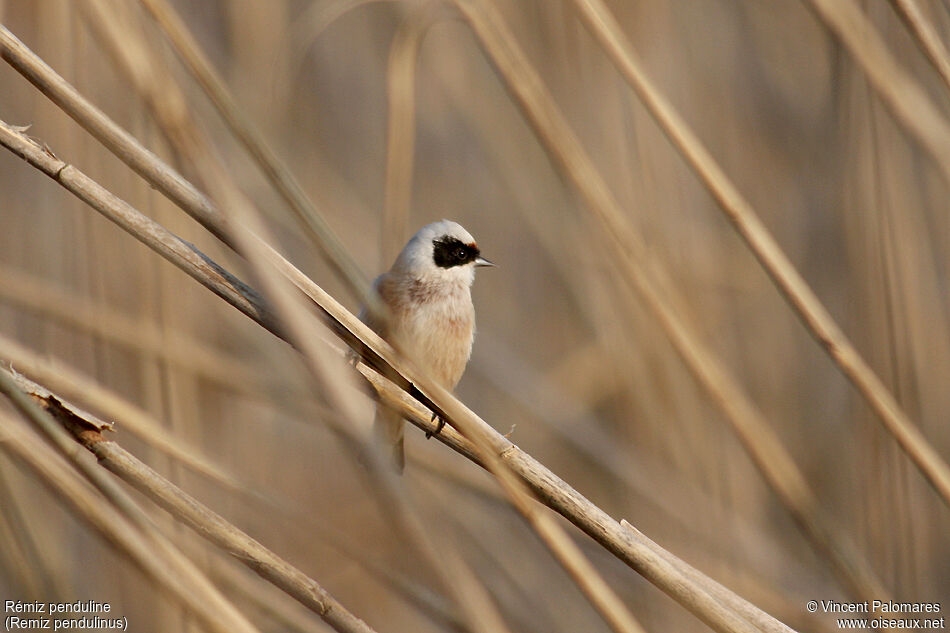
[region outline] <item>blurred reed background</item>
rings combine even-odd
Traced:
[[[209,0],[173,3],[245,112],[285,161],[368,279],[380,273],[417,227],[445,217],[462,223],[499,268],[480,272],[473,291],[479,323],[473,358],[457,392],[463,402],[603,508],[798,630],[834,630],[833,620],[805,612],[806,599],[857,600],[771,491],[713,401],[697,384],[648,310],[629,289],[586,204],[554,166],[459,15],[410,2]],[[0,333],[148,412],[181,442],[288,510],[282,513],[181,464],[117,424],[117,439],[133,453],[311,576],[378,631],[437,631],[448,626],[393,590],[400,581],[446,605],[445,593],[410,547],[394,536],[351,456],[327,428],[324,394],[310,392],[296,353],[7,151],[0,154]],[[806,2],[609,2],[651,78],[701,138],[809,284],[939,454],[950,457],[949,217],[947,184],[929,153],[894,119],[860,68]],[[950,599],[950,511],[809,334],[705,189],[566,2],[499,0],[496,4],[653,257],[663,265],[684,317],[761,411],[818,496],[820,516],[866,560],[895,600],[924,601]],[[230,134],[139,3],[114,0],[8,0],[0,5],[3,24],[92,101],[190,179],[201,175],[145,102],[208,140],[269,223],[281,252],[354,313],[360,305]],[[488,587],[513,631],[542,632],[610,630],[480,469],[409,428],[406,484],[423,511],[426,528],[447,538]],[[137,631],[199,630],[201,626],[0,452],[0,599],[105,600]],[[30,127],[30,135],[247,281],[257,283],[243,261],[141,180],[5,63],[0,69],[0,120]],[[288,629],[267,607],[300,613],[305,631],[327,627],[156,510],[155,517],[213,578],[226,565],[252,585],[220,585],[264,632]],[[706,626],[572,527],[577,541],[648,631],[702,631]],[[950,93],[890,3],[862,5],[890,49],[944,115],[950,117]],[[405,67],[390,66],[394,41],[411,41],[417,24],[425,28],[414,73],[414,126],[388,130],[388,91],[405,89]],[[950,37],[950,8],[942,1],[920,0],[925,18],[944,40]],[[108,418],[90,389],[78,389],[76,402]],[[373,404],[360,401],[368,427]],[[398,149],[387,169],[387,147]]]

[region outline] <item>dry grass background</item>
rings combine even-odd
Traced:
[[[467,226],[498,270],[480,271],[473,290],[479,324],[473,360],[457,391],[462,401],[595,502],[798,630],[833,630],[833,621],[804,612],[807,599],[855,599],[772,493],[716,406],[694,380],[651,315],[623,283],[620,268],[581,198],[554,167],[463,22],[450,11],[435,11],[419,49],[408,217],[399,217],[407,194],[387,185],[387,82],[391,44],[418,15],[412,3],[282,1],[174,3],[242,107],[293,172],[368,279],[388,266],[392,255],[418,226],[446,216]],[[116,425],[122,445],[308,574],[379,631],[446,630],[392,588],[400,581],[450,604],[418,554],[394,535],[353,459],[325,424],[325,394],[309,392],[297,354],[6,151],[0,157],[0,333],[61,362],[148,412],[185,444],[287,509],[279,512],[182,465]],[[941,169],[890,113],[851,56],[804,3],[699,1],[609,3],[652,79],[697,133],[843,329],[937,451],[950,456],[950,288],[950,221]],[[711,197],[622,79],[567,2],[503,2],[497,5],[622,207],[677,290],[683,315],[753,400],[817,493],[821,518],[854,544],[893,597],[907,602],[950,598],[950,511],[794,315]],[[90,99],[190,179],[202,173],[170,144],[108,45],[107,25],[163,57],[185,100],[159,89],[162,107],[189,112],[268,221],[280,251],[354,312],[360,304],[230,135],[151,21],[135,2],[8,1],[0,4],[2,23]],[[452,545],[488,586],[513,631],[604,631],[607,626],[481,470],[410,429],[406,483],[436,546]],[[9,459],[0,454],[0,599],[107,600],[137,631],[184,630],[198,625]],[[0,120],[31,125],[30,135],[246,280],[257,281],[242,260],[145,184],[6,64],[0,70]],[[647,630],[693,631],[706,626],[580,533],[576,539]],[[872,1],[863,7],[889,48],[946,118],[950,93],[890,4]],[[287,630],[266,607],[298,608],[248,574],[249,587],[221,586],[263,631]],[[212,574],[228,562],[155,510],[159,521]],[[950,7],[922,0],[925,17],[945,41],[950,35]],[[369,398],[358,405],[372,418]]]

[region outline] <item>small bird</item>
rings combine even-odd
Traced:
[[[470,291],[476,267],[495,265],[483,258],[475,240],[464,228],[455,222],[443,220],[425,226],[414,235],[399,254],[389,271],[379,276],[373,283],[373,287],[390,312],[384,323],[364,309],[359,317],[372,329],[448,390],[453,390],[463,374],[471,353],[475,330],[474,309]],[[400,474],[405,467],[403,420],[399,414],[378,405],[374,424],[377,435],[391,450],[395,467]],[[435,434],[440,431],[445,422],[440,419]]]

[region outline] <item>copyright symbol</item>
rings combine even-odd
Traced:
[[[811,600],[806,603],[806,608],[808,612],[815,613],[818,609],[818,602],[814,600]]]

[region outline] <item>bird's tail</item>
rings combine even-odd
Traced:
[[[399,414],[383,406],[377,406],[374,424],[374,432],[381,445],[391,450],[392,460],[395,469],[400,474],[404,471],[405,465],[404,438],[404,420]]]

